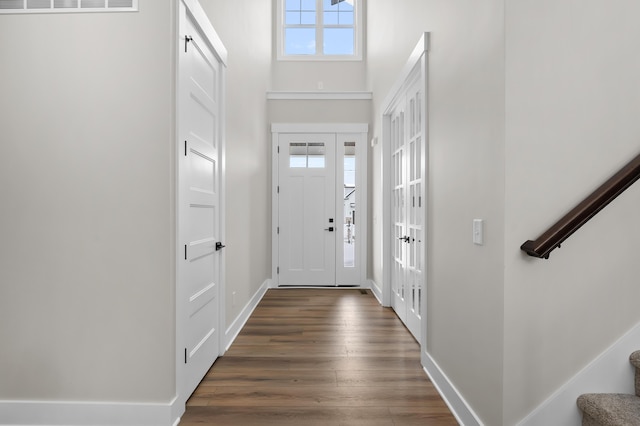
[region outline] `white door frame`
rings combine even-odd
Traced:
[[[362,188],[359,192],[358,204],[362,206],[359,210],[360,231],[356,239],[360,253],[360,259],[361,263],[359,271],[359,287],[367,287],[366,277],[368,264],[367,248],[368,210],[367,189],[368,185],[367,178],[368,150],[367,141],[368,123],[272,123],[271,129],[272,135],[272,165],[278,157],[279,134],[284,133],[307,134],[331,133],[336,134],[358,134],[363,136],[362,149],[358,151],[356,159],[358,166],[356,171],[357,181]],[[279,174],[278,167],[272,167],[272,272],[271,287],[278,287],[279,243],[277,231],[279,214],[278,191]]]
[[[425,32],[419,40],[391,90],[383,103],[382,130],[383,137],[382,152],[383,197],[382,204],[383,208],[382,217],[383,228],[382,239],[383,261],[383,277],[382,302],[383,306],[391,306],[392,300],[391,279],[393,238],[391,184],[390,176],[391,170],[391,114],[399,100],[403,96],[409,85],[415,84],[417,72],[421,86],[422,114],[422,121],[424,128],[424,144],[421,152],[422,158],[421,163],[423,180],[422,189],[422,199],[425,200],[423,221],[424,227],[424,265],[422,279],[422,297],[421,354],[423,365],[426,361],[427,349],[427,278],[429,274],[429,231],[428,212],[430,203],[428,187],[430,183],[428,172],[429,149],[428,136],[427,82],[429,33]]]
[[[221,240],[225,241],[225,161],[226,141],[225,137],[226,93],[225,87],[227,60],[227,51],[221,40],[215,31],[208,17],[197,0],[180,0],[176,5],[175,22],[177,33],[175,49],[176,53],[174,64],[175,88],[175,144],[174,148],[175,192],[175,213],[176,217],[175,228],[175,321],[175,355],[176,359],[175,372],[176,398],[173,404],[173,418],[181,417],[184,412],[186,401],[190,395],[186,395],[182,387],[184,380],[183,374],[184,356],[184,318],[185,308],[180,302],[178,285],[181,272],[180,266],[184,259],[182,237],[179,233],[181,220],[180,214],[179,191],[181,184],[179,180],[178,167],[179,158],[184,149],[184,142],[180,137],[180,119],[181,115],[179,99],[181,86],[180,81],[180,70],[178,56],[185,48],[185,40],[188,35],[182,27],[182,17],[184,12],[190,18],[202,38],[209,46],[216,57],[220,62],[220,104],[219,142],[220,162],[218,178],[220,187],[219,198],[221,208],[219,212],[219,233]],[[218,301],[219,313],[219,339],[220,355],[223,355],[226,346],[225,341],[225,257],[224,250],[220,253],[220,273]]]

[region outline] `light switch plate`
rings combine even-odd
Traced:
[[[481,219],[473,219],[473,243],[477,245],[483,245],[483,222],[485,222]]]

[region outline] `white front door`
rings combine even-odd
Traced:
[[[180,27],[184,45],[179,51],[179,119],[178,126],[179,138],[177,150],[178,160],[178,242],[177,301],[179,362],[178,387],[180,394],[185,400],[197,386],[220,353],[220,330],[221,252],[216,246],[221,244],[222,217],[221,212],[223,208],[221,193],[222,170],[221,95],[222,81],[221,77],[222,65],[205,39],[196,27],[181,2],[181,14]]]
[[[367,217],[366,207],[367,193],[367,157],[366,124],[273,124],[273,174],[274,190],[273,209],[274,231],[273,237],[274,283],[278,286],[359,286],[366,282],[366,265]]]
[[[335,255],[337,219],[335,213],[336,138],[335,134],[282,134],[279,140],[279,191],[278,195],[279,215],[279,285],[300,285],[323,286],[335,284]]]
[[[406,91],[405,96],[399,102],[391,115],[391,143],[392,193],[393,253],[391,277],[392,305],[398,315],[417,340],[421,340],[423,276],[424,237],[423,220],[424,215],[423,204],[423,154],[423,135],[421,113],[420,85],[415,85]]]

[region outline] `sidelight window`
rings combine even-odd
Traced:
[[[355,245],[356,234],[356,142],[348,141],[344,143],[344,168],[343,172],[344,180],[343,184],[344,190],[344,202],[343,206],[344,228],[344,239],[343,262],[345,268],[351,268],[355,267],[356,255]]]

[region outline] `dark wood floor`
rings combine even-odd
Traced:
[[[363,293],[356,289],[275,289],[269,290],[227,353],[218,359],[188,402],[180,426],[207,425],[249,426],[253,425],[304,426],[360,425],[364,426],[391,425],[458,425],[420,365],[419,346],[392,311],[381,307],[370,292]]]

